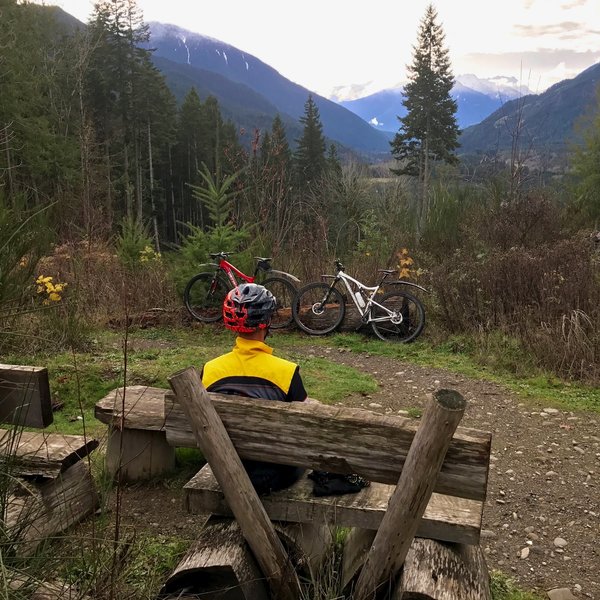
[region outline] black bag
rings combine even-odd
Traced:
[[[313,488],[313,494],[318,497],[333,495],[341,495],[353,493],[357,493],[364,488],[370,486],[370,482],[355,474],[347,475],[336,474],[323,471],[314,470],[307,476],[314,481]]]

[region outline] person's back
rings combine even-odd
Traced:
[[[304,401],[307,396],[296,364],[273,355],[273,350],[264,341],[268,334],[271,317],[275,309],[275,299],[265,287],[254,284],[243,284],[228,293],[224,303],[223,312],[225,326],[238,333],[233,351],[205,363],[202,373],[202,381],[208,391],[281,401]],[[245,460],[244,465],[254,486],[260,494],[290,486],[299,478],[303,471],[295,467],[255,461]]]

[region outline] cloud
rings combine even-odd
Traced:
[[[574,8],[575,8],[586,5],[588,0],[572,0],[571,2],[564,4],[563,4],[559,7],[563,10],[568,10]]]
[[[568,49],[547,49],[542,48],[535,51],[500,53],[472,53],[465,56],[466,60],[477,73],[502,74],[517,77],[537,94],[550,85],[562,79],[574,77],[586,68],[600,60],[600,50],[581,52]]]
[[[525,37],[556,36],[562,37],[566,33],[578,32],[578,34],[585,33],[599,33],[585,28],[584,24],[572,21],[564,21],[564,22],[546,25],[536,26],[538,25],[523,25],[517,24],[513,27],[520,35]]]

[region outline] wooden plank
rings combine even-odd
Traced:
[[[396,484],[402,470],[408,451],[419,425],[419,420],[375,413],[367,410],[325,405],[318,403],[286,403],[209,393],[212,402],[241,458],[266,461],[340,473],[356,473],[371,481],[389,484]],[[483,501],[486,495],[491,444],[491,433],[459,427],[454,435],[435,485],[434,492]],[[172,395],[165,396],[167,442],[175,447],[194,447],[198,445],[185,414]]]
[[[102,422],[110,425],[121,426],[121,414],[124,414],[124,428],[160,431],[164,430],[165,418],[165,394],[168,389],[140,385],[123,387],[113,390],[95,404],[95,417]]]
[[[378,530],[395,486],[376,483],[358,493],[341,496],[315,497],[312,493],[313,482],[305,475],[291,487],[261,497],[262,503],[271,521],[286,521],[304,523],[325,523],[338,526],[360,528],[373,531]],[[482,516],[483,502],[447,496],[433,493],[416,534],[421,537],[467,544],[479,544]],[[231,511],[209,465],[205,465],[184,487],[184,500],[186,508],[192,514],[212,513],[231,517]]]
[[[246,543],[239,527],[235,521],[229,518],[220,518],[212,516],[207,520],[199,536],[164,584],[159,595],[162,598],[200,597],[209,599],[214,598],[224,598],[228,600],[269,600],[267,583],[262,575]]]
[[[184,410],[205,456],[211,466],[246,540],[252,551],[263,573],[267,578],[274,597],[283,600],[296,600],[300,593],[300,585],[292,565],[266,513],[219,416],[211,400],[202,383],[200,373],[196,368],[190,367],[171,376],[169,382]]]
[[[406,557],[400,581],[390,600],[491,600],[489,573],[481,548],[477,546],[467,546],[460,544],[449,544],[423,539],[415,539]]]
[[[39,482],[17,482],[6,503],[4,517],[10,538],[16,541],[16,553],[20,556],[27,556],[33,553],[43,540],[65,530],[93,512],[98,507],[98,498],[94,483],[87,466],[83,461],[79,461],[60,474],[56,479]]]
[[[466,402],[462,395],[453,390],[442,389],[435,392],[424,413],[418,430],[411,445],[404,467],[356,584],[354,595],[355,600],[373,600],[390,582],[395,580],[403,564],[433,491],[434,486],[452,437],[465,411]]]
[[[14,474],[25,476],[40,476],[48,478],[53,478],[87,455],[100,444],[98,440],[78,435],[68,435],[64,434],[0,429],[0,461],[8,471]]]
[[[31,427],[44,428],[53,422],[53,418],[49,381],[47,369],[42,367],[15,365],[0,364],[0,422]]]

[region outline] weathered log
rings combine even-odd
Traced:
[[[390,600],[490,600],[491,596],[489,574],[481,548],[477,546],[468,546],[460,544],[442,543],[432,540],[416,538],[412,544],[406,558],[399,583]]]
[[[160,594],[160,598],[169,598],[200,597],[211,600],[216,598],[230,600],[269,600],[267,581],[261,573],[246,543],[239,527],[233,519],[213,517],[208,518],[197,539],[165,583]]]
[[[318,329],[323,329],[330,326],[337,315],[331,311],[327,311],[321,315],[316,315],[311,311],[309,306],[303,306],[298,309],[303,323],[310,327]],[[342,332],[351,331],[355,331],[363,327],[367,327],[361,320],[361,316],[353,302],[345,303],[345,313],[342,321],[336,330]]]
[[[293,486],[261,497],[262,503],[271,521],[287,521],[303,523],[327,523],[333,525],[374,530],[379,528],[395,486],[375,483],[357,493],[338,496],[315,497],[312,492],[313,482],[305,475]],[[433,494],[420,522],[417,535],[442,540],[474,544],[479,542],[483,502],[435,494]],[[209,465],[205,465],[184,487],[184,498],[187,511],[194,514],[211,513],[230,517],[232,513]]]
[[[367,410],[312,403],[286,403],[209,393],[212,402],[241,458],[267,461],[340,473],[356,473],[371,481],[396,485],[410,446],[419,427],[419,420],[375,413]],[[486,495],[491,441],[491,433],[459,427],[451,442],[440,473],[435,483],[437,493],[483,501]],[[198,443],[191,430],[189,420],[172,395],[166,394],[166,430],[168,443],[177,447],[196,447]]]
[[[48,373],[46,368],[41,367],[0,364],[0,422],[26,426],[43,428],[52,423],[53,418]]]
[[[449,543],[415,537],[406,556],[399,582],[390,596],[390,600],[490,600],[491,595],[488,570],[480,546]],[[349,594],[375,537],[375,532],[356,528],[349,533],[344,544],[342,566],[342,586]]]
[[[196,593],[203,598],[223,598],[257,600],[269,598],[267,583],[260,572],[237,523],[232,518],[223,518],[212,515],[205,524],[198,538],[165,583],[160,594],[160,598],[197,598]],[[312,524],[282,523],[274,523],[274,528],[291,559],[297,572],[304,578],[312,578],[321,565],[332,540],[329,528]]]
[[[79,461],[57,476],[55,480],[32,481],[16,480],[16,484],[7,501],[4,518],[10,537],[14,542],[17,554],[23,556],[31,555],[43,540],[62,532],[95,511],[98,505],[98,496],[88,467],[83,461]]]
[[[354,594],[356,600],[374,599],[378,591],[390,581],[394,581],[403,564],[433,490],[447,450],[453,435],[464,413],[466,402],[458,392],[451,390],[437,390],[427,406],[422,418],[421,423],[412,443],[403,469],[396,487],[358,579]]]
[[[169,382],[185,411],[204,454],[211,467],[243,533],[263,573],[267,577],[274,596],[283,600],[295,600],[299,596],[300,586],[292,565],[255,491],[227,432],[211,400],[202,383],[199,371],[192,366],[170,377]]]
[[[54,433],[36,432],[28,432],[14,429],[10,430],[0,429],[0,463],[3,469],[15,475],[30,476],[39,476],[47,478],[54,478],[60,473],[86,456],[100,444],[97,440],[79,435],[70,435]]]

